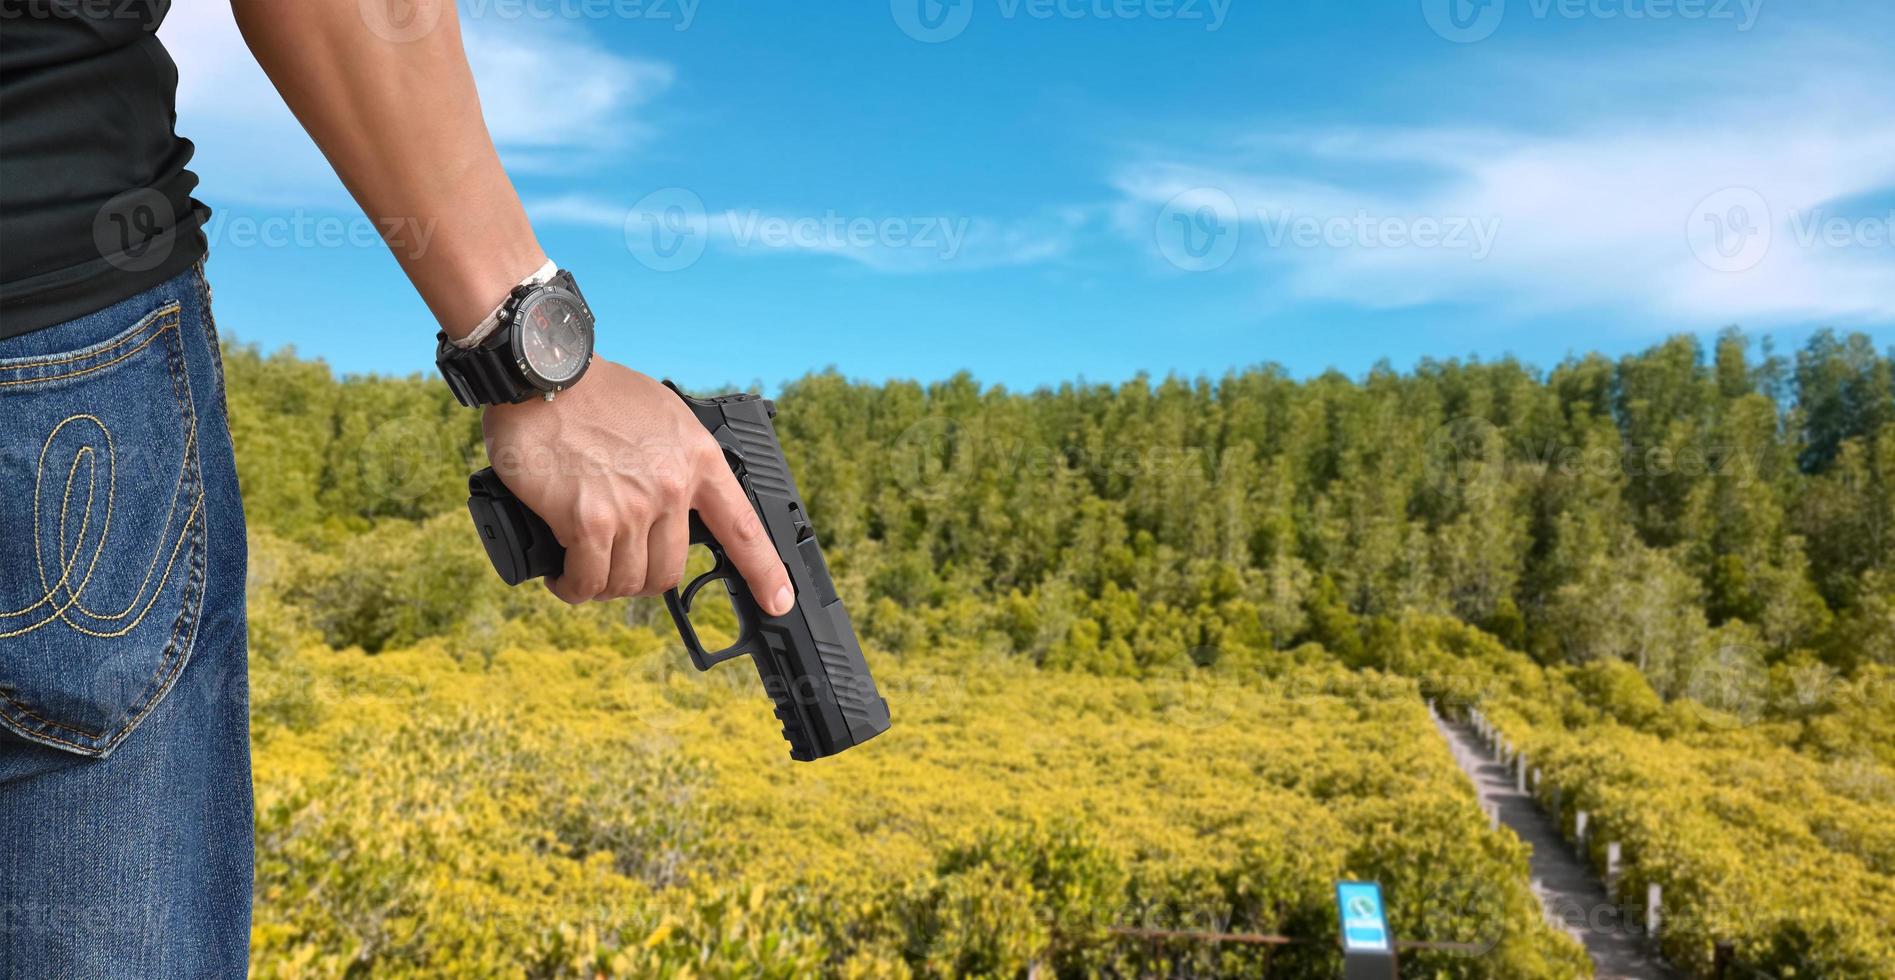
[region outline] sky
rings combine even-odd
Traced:
[[[1450,357],[1517,358],[1548,368],[1571,353],[1636,351],[1680,331],[1709,336],[1733,324],[1789,348],[1822,326],[1869,332],[1881,346],[1895,343],[1895,8],[1869,0],[862,0],[461,0],[463,30],[490,127],[548,254],[574,273],[596,314],[603,355],[694,388],[776,386],[828,366],[858,380],[942,379],[961,371],[1013,389],[1164,374],[1208,376],[1272,361],[1301,376]],[[289,345],[346,373],[431,371],[436,323],[244,49],[224,3],[177,3],[160,33],[180,67],[178,132],[197,143],[198,196],[213,207],[211,273],[221,331],[269,350]]]

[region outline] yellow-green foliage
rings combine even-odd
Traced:
[[[1795,723],[1745,724],[1745,718],[1685,700],[1662,705],[1626,665],[1544,670],[1479,633],[1451,621],[1414,616],[1403,629],[1404,664],[1453,709],[1478,704],[1543,775],[1538,797],[1571,831],[1577,810],[1587,811],[1594,866],[1603,870],[1605,842],[1619,841],[1626,868],[1619,899],[1626,907],[1641,908],[1648,883],[1662,886],[1660,942],[1669,960],[1708,977],[1716,943],[1732,942],[1741,967],[1770,976],[1883,978],[1895,967],[1895,773],[1873,753],[1835,754]],[[1886,686],[1873,671],[1862,682],[1827,692],[1831,708],[1816,725],[1890,711]],[[1863,745],[1860,731],[1838,745]]]
[[[491,658],[459,657],[437,641],[371,656],[310,643],[257,664],[259,869],[254,965],[260,976],[616,975],[1019,975],[1035,962],[1067,975],[1107,970],[1270,972],[1290,976],[1335,969],[1333,880],[1361,876],[1384,884],[1399,937],[1473,944],[1487,953],[1411,953],[1417,967],[1443,977],[1579,977],[1585,970],[1575,945],[1543,924],[1526,884],[1524,853],[1510,835],[1488,831],[1409,682],[1327,666],[1284,668],[1278,681],[1204,677],[1142,681],[1035,670],[1014,658],[943,652],[924,658],[872,653],[898,722],[879,740],[821,764],[792,764],[760,688],[739,663],[705,676],[690,670],[672,639],[624,628],[618,648],[504,649]],[[1282,933],[1313,940],[1304,946],[1215,948],[1114,938],[1110,926]]]
[[[1619,840],[1632,870],[1626,877],[1626,896],[1638,896],[1649,882],[1663,886],[1661,944],[1670,958],[1708,973],[1715,941],[1732,941],[1743,964],[1774,976],[1885,978],[1895,958],[1889,924],[1895,921],[1895,786],[1850,780],[1849,771],[1810,760],[1761,739],[1727,736],[1711,744],[1695,739],[1664,739],[1608,724],[1579,732],[1527,733],[1521,743],[1554,786],[1562,787],[1562,815],[1587,809],[1594,841]]]
[[[462,510],[466,472],[482,464],[478,422],[431,379],[333,378],[320,364],[230,347],[230,407],[253,536],[250,615],[259,813],[255,967],[263,976],[1023,975],[1334,974],[1333,879],[1381,880],[1400,938],[1466,943],[1476,953],[1408,952],[1404,976],[1539,978],[1584,975],[1578,947],[1540,922],[1519,844],[1487,827],[1420,705],[1425,695],[1451,714],[1478,703],[1532,754],[1553,788],[1627,849],[1629,893],[1664,884],[1668,955],[1703,974],[1715,940],[1736,942],[1742,965],[1786,976],[1889,976],[1895,757],[1895,366],[1863,338],[1817,333],[1794,358],[1753,363],[1743,338],[1677,339],[1617,361],[1577,357],[1544,374],[1510,361],[1295,380],[1276,369],[1013,393],[972,380],[862,385],[828,372],[785,385],[777,426],[896,721],[881,740],[818,765],[792,766],[745,666],[692,674],[656,605],[564,607],[537,588],[504,589],[488,569]],[[1112,936],[1111,926],[1283,933],[1308,944],[1215,947]],[[1645,466],[1715,452],[1738,468]],[[733,624],[713,609],[699,624],[712,634]]]

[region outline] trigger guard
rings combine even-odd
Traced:
[[[665,602],[694,666],[700,671],[706,671],[716,665],[740,656],[751,654],[758,637],[755,624],[748,622],[739,611],[739,637],[730,647],[716,651],[707,651],[702,645],[685,604],[685,600],[675,588],[665,594]],[[693,590],[704,582],[722,576],[706,574],[693,583]]]
[[[728,577],[721,561],[709,571],[697,577],[687,584],[680,592],[680,603],[684,611],[689,612],[692,607],[696,594],[706,585],[713,581],[720,580]]]
[[[702,672],[729,660],[750,654],[757,637],[757,625],[746,616],[741,608],[733,607],[738,617],[739,637],[731,646],[719,651],[707,651],[700,642],[694,625],[690,621],[690,611],[697,593],[710,582],[731,579],[737,573],[721,549],[713,547],[715,562],[711,569],[693,579],[683,587],[666,594],[666,601],[695,667]]]
[[[726,649],[719,651],[706,651],[699,655],[693,651],[692,656],[694,664],[699,671],[706,671],[720,664],[752,653],[751,646],[752,641],[749,636],[745,636]]]

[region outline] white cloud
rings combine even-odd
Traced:
[[[1004,220],[944,213],[866,213],[837,211],[707,207],[695,192],[671,187],[629,206],[579,194],[529,200],[526,208],[535,221],[623,231],[627,233],[627,248],[637,255],[647,254],[642,236],[655,233],[667,241],[690,236],[723,254],[755,256],[822,256],[853,263],[879,273],[920,274],[1030,265],[1059,260],[1068,254],[1092,217],[1088,209],[1068,209],[1037,217]]]
[[[580,32],[551,21],[462,18],[463,40],[480,91],[487,125],[509,168],[515,172],[576,172],[597,164],[650,136],[637,111],[670,86],[674,72],[667,64],[616,54]],[[179,68],[178,131],[199,145],[193,168],[202,176],[207,200],[278,206],[350,207],[348,195],[246,49],[226,1],[174,4],[159,33]]]
[[[585,194],[570,194],[561,196],[526,200],[525,205],[530,217],[536,221],[609,229],[622,229],[628,217],[628,209]]]
[[[1656,92],[1633,100],[1602,98],[1601,91],[1620,91],[1633,64],[1537,65],[1571,93],[1530,127],[1475,132],[1456,127],[1342,127],[1274,132],[1228,142],[1218,151],[1153,155],[1121,167],[1112,180],[1123,198],[1117,213],[1121,230],[1148,244],[1165,203],[1198,187],[1223,190],[1236,205],[1240,243],[1232,267],[1263,270],[1284,299],[1339,301],[1366,307],[1400,307],[1439,302],[1467,303],[1514,313],[1572,309],[1639,310],[1683,327],[1812,320],[1883,323],[1895,318],[1895,243],[1887,238],[1895,212],[1860,214],[1836,210],[1839,203],[1895,188],[1895,74],[1884,59],[1850,57],[1846,45],[1803,43],[1769,61],[1798,67],[1800,84],[1705,72],[1699,96],[1676,101]],[[1488,255],[1467,248],[1394,246],[1375,241],[1375,221],[1411,231],[1419,221],[1489,223],[1499,232]],[[1352,229],[1308,248],[1284,240],[1285,215],[1348,221]],[[1806,229],[1812,218],[1856,219],[1843,247],[1812,240]],[[1769,248],[1743,252],[1732,218],[1769,234]],[[1366,238],[1357,217],[1373,219]]]
[[[670,87],[675,74],[670,65],[622,57],[598,47],[583,37],[563,35],[531,21],[515,28],[470,20],[464,27],[464,44],[479,86],[483,108],[493,139],[503,149],[555,150],[563,154],[593,150],[621,150],[634,139],[649,135],[646,128],[632,113]]]
[[[1003,220],[947,214],[882,215],[852,215],[835,212],[792,214],[734,210],[712,215],[712,229],[723,231],[719,242],[727,249],[751,254],[820,255],[846,260],[878,273],[909,275],[1035,265],[1063,258],[1072,246],[1074,228],[1056,219]]]

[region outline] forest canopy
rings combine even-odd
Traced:
[[[320,362],[227,347],[229,404],[250,525],[251,704],[258,798],[258,893],[252,964],[259,975],[741,976],[1318,975],[1337,971],[1332,882],[1355,877],[1383,884],[1397,936],[1446,946],[1410,953],[1403,969],[1463,980],[1569,980],[1591,973],[1577,944],[1544,920],[1521,841],[1489,821],[1435,726],[1475,709],[1532,760],[1534,798],[1569,836],[1589,816],[1580,854],[1602,872],[1607,840],[1623,847],[1616,901],[1626,909],[1663,890],[1663,955],[1687,975],[1715,976],[1721,946],[1745,975],[1883,977],[1895,956],[1885,924],[1895,915],[1895,547],[1895,409],[1890,358],[1861,336],[1820,333],[1788,357],[1731,332],[1708,346],[1684,336],[1616,360],[1588,355],[1543,371],[1512,361],[1445,361],[1296,380],[1279,368],[1013,392],[971,379],[865,384],[825,371],[776,391],[779,433],[896,725],[869,745],[810,767],[788,761],[755,677],[737,665],[692,672],[660,605],[649,600],[568,608],[537,587],[507,589],[488,566],[464,511],[467,473],[485,464],[477,421],[432,378],[336,377]],[[1285,935],[1284,947],[1125,941],[1126,925]],[[693,619],[713,637],[735,624],[710,609]]]
[[[1820,332],[1787,357],[1732,330],[1708,344],[1684,335],[1616,360],[1589,354],[1542,371],[1515,361],[1423,361],[1405,374],[1381,364],[1359,379],[1332,372],[1301,381],[1270,365],[1209,378],[1066,384],[1019,394],[961,375],[936,383],[860,384],[832,371],[796,379],[777,393],[779,434],[858,619],[894,648],[941,632],[987,634],[1040,665],[1139,676],[1244,659],[1314,641],[1358,667],[1374,656],[1374,633],[1405,611],[1454,616],[1549,664],[1620,660],[1636,665],[1665,698],[1686,694],[1694,682],[1798,662],[1852,676],[1865,663],[1895,664],[1895,391],[1890,358],[1865,336]],[[421,520],[461,511],[466,473],[483,464],[477,422],[428,377],[334,379],[322,363],[240,347],[229,350],[232,410],[251,523],[308,546],[375,529],[393,545],[428,547]],[[408,588],[394,617],[331,596],[329,640],[370,650],[419,638],[458,615],[459,589],[444,579],[439,595]]]

